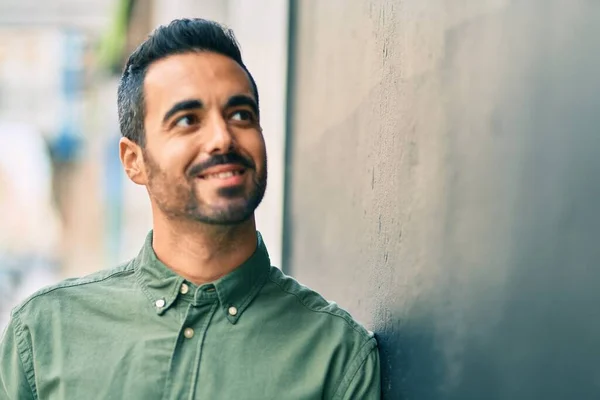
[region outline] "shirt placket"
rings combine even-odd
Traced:
[[[194,399],[201,366],[204,338],[219,304],[215,293],[200,288],[192,303],[188,305],[184,320],[179,329],[177,340],[171,359],[168,376],[163,399],[167,400]]]

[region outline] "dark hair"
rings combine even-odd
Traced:
[[[258,91],[254,79],[242,61],[240,49],[232,30],[212,21],[201,19],[180,19],[173,21],[167,25],[158,27],[130,56],[125,66],[118,88],[118,111],[121,134],[142,146],[145,144],[144,124],[145,112],[145,106],[143,88],[144,78],[149,66],[156,61],[171,55],[192,52],[205,51],[219,53],[236,61],[247,73],[258,104]]]

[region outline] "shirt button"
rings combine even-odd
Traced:
[[[184,331],[184,336],[189,339],[193,337],[194,335],[194,330],[191,328],[186,328]]]
[[[236,307],[232,306],[230,308],[229,306],[228,313],[232,316],[238,315],[237,314],[238,311]]]
[[[156,301],[155,304],[157,308],[163,308],[165,305],[166,304],[164,299],[160,299]]]
[[[181,286],[180,291],[181,294],[187,294],[189,290],[189,286],[185,283],[184,282]]]

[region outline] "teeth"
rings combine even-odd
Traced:
[[[213,174],[208,175],[205,177],[210,178],[212,178],[223,179],[231,177],[235,175],[240,175],[240,172],[238,171],[227,171],[229,172],[224,172]]]

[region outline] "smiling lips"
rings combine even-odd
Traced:
[[[224,185],[240,185],[243,181],[243,176],[246,171],[246,168],[236,165],[228,164],[230,165],[222,165],[210,168],[197,177],[204,180],[217,182]]]

